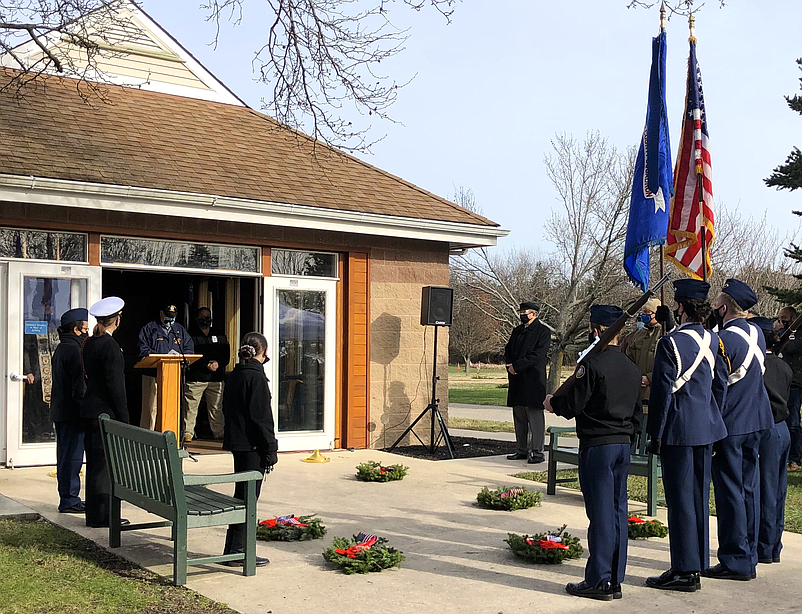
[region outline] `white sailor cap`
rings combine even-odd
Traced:
[[[122,298],[112,296],[102,299],[90,306],[89,313],[97,318],[105,318],[117,315],[121,312],[125,304]]]

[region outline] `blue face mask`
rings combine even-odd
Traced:
[[[642,324],[647,324],[652,321],[652,316],[647,314],[640,314],[639,319]]]

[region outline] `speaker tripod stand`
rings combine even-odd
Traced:
[[[436,385],[440,378],[437,374],[437,361],[438,331],[439,325],[434,325],[434,353],[432,379],[432,390],[430,403],[391,446],[387,451],[392,452],[404,438],[410,433],[425,447],[426,446],[419,436],[415,433],[414,427],[431,411],[430,436],[430,441],[429,450],[433,454],[435,449],[442,439],[445,443],[451,458],[455,458],[454,447],[447,427],[439,410],[439,400],[436,395]],[[435,420],[440,427],[440,434],[435,440]]]

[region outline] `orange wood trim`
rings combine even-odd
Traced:
[[[369,355],[368,351],[369,327],[367,318],[363,319],[355,316],[367,313],[369,301],[368,290],[368,254],[363,252],[350,252],[348,256],[347,283],[347,351],[346,368],[347,394],[346,413],[347,447],[366,448],[370,446],[369,429],[369,397],[367,393],[369,384]]]
[[[181,371],[181,366],[179,361],[164,360],[159,362],[157,374],[157,400],[158,407],[156,425],[156,430],[160,432],[173,431],[178,439],[178,446],[181,447],[180,413],[180,401],[181,393],[180,389]]]
[[[88,233],[88,261],[91,266],[100,266],[101,247],[100,244],[100,233]]]
[[[263,277],[272,276],[272,253],[270,247],[262,247],[262,273]]]

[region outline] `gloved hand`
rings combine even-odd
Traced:
[[[661,451],[661,439],[650,439],[647,445],[647,451],[652,454],[659,456]]]
[[[261,461],[262,467],[266,473],[271,473],[278,461],[277,449],[271,449],[263,452],[261,456]]]
[[[672,330],[676,325],[672,314],[670,309],[666,305],[662,305],[657,307],[655,315],[655,319],[660,323],[665,325],[667,330]]]

